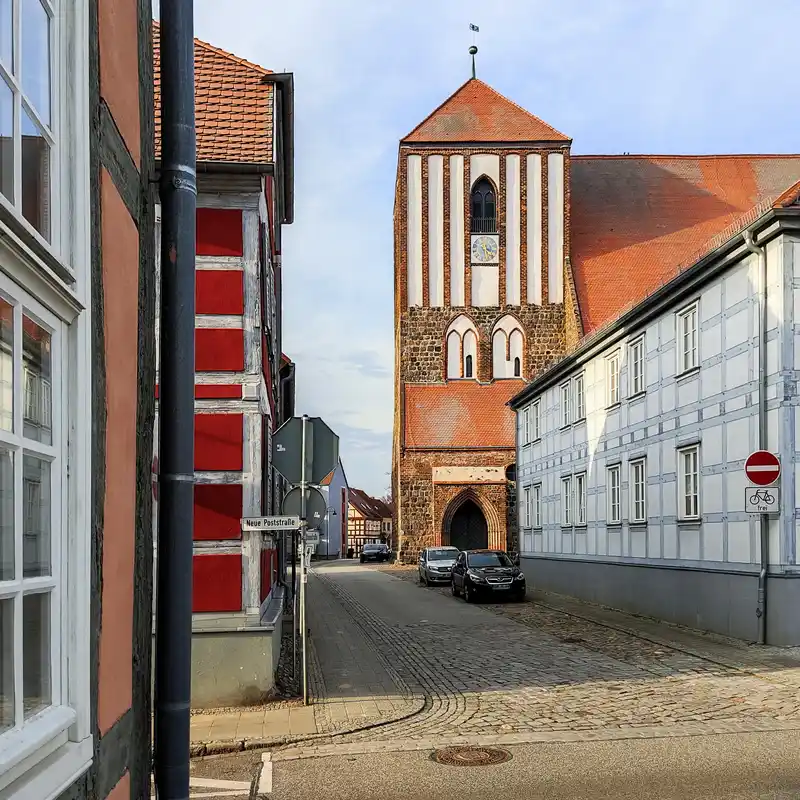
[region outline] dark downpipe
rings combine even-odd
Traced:
[[[158,577],[157,588],[154,769],[158,800],[187,800],[189,791],[192,590],[192,548],[194,464],[194,431],[196,160],[194,94],[193,0],[173,0],[161,4],[161,126],[162,148],[160,186],[162,213],[159,430],[160,434],[160,497],[158,527]]]

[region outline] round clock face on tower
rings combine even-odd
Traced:
[[[481,235],[473,237],[471,248],[471,258],[474,263],[493,263],[497,261],[499,248],[497,238],[491,235]]]

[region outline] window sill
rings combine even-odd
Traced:
[[[606,524],[607,527],[617,527],[621,528],[623,524],[621,520],[620,521],[608,522]]]
[[[648,522],[645,520],[634,520],[629,523],[630,527],[634,527],[643,528],[648,526]]]
[[[619,409],[621,405],[621,401],[617,401],[615,402],[607,405],[606,407],[606,411],[612,411],[619,410]]]
[[[74,271],[60,260],[51,243],[44,239],[36,229],[14,209],[10,205],[4,197],[0,204],[0,219],[6,232],[11,234],[33,257],[39,267],[50,271],[73,290],[76,279]]]
[[[18,782],[25,782],[36,779],[34,771],[45,759],[49,764],[41,770],[49,775],[51,769],[49,763],[53,758],[60,759],[59,753],[66,753],[76,746],[68,741],[69,728],[77,721],[77,715],[74,709],[64,706],[58,706],[44,711],[20,728],[8,732],[0,736],[0,796],[9,785]],[[50,795],[47,793],[29,795],[43,798]],[[91,737],[89,737],[89,760],[91,760]]]
[[[677,525],[687,527],[699,527],[702,523],[702,519],[699,517],[688,517],[686,518],[679,518],[677,521]]]
[[[696,375],[700,372],[700,365],[696,366],[691,368],[677,373],[675,378],[677,382],[678,381],[692,377]]]
[[[646,395],[646,390],[641,390],[632,394],[628,397],[628,401],[638,400],[644,398]]]

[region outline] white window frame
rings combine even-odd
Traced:
[[[605,364],[606,370],[606,403],[607,407],[612,407],[617,405],[621,402],[620,381],[620,352],[618,350],[607,356]]]
[[[531,527],[534,529],[541,529],[542,525],[542,483],[535,483],[532,487],[533,508],[532,523]]]
[[[645,458],[638,458],[629,462],[630,521],[634,524],[645,524],[647,520],[647,467]]]
[[[678,448],[678,518],[687,521],[697,520],[701,519],[700,506],[700,472],[701,468],[700,453],[700,443]],[[693,467],[691,472],[686,471],[689,465],[693,459]]]
[[[629,348],[630,395],[635,396],[645,392],[645,372],[644,349],[645,341],[643,335],[638,337],[630,343]]]
[[[561,413],[561,427],[564,428],[569,427],[572,421],[571,414],[571,399],[572,389],[571,382],[569,381],[560,385],[561,399],[561,403],[560,407]]]
[[[532,442],[538,441],[541,437],[541,424],[540,403],[539,399],[531,405],[532,415]]]
[[[93,762],[93,738],[90,715],[91,627],[91,413],[84,396],[91,385],[91,223],[89,140],[89,0],[45,0],[55,19],[50,29],[54,76],[51,80],[52,117],[55,145],[51,152],[50,241],[46,241],[13,206],[0,199],[0,256],[3,292],[21,303],[39,323],[60,333],[53,339],[53,448],[60,448],[61,469],[54,470],[51,498],[53,516],[58,518],[60,527],[53,530],[51,555],[58,594],[58,615],[53,620],[51,635],[58,638],[57,672],[53,671],[53,704],[22,725],[0,734],[0,796],[16,796],[18,789],[28,797],[55,797],[75,781]],[[13,216],[13,227],[4,220],[7,215]]]
[[[606,476],[607,506],[607,525],[618,525],[622,523],[621,484],[621,464],[617,464],[607,467]]]
[[[523,488],[523,494],[522,501],[520,505],[522,520],[522,528],[531,528],[530,520],[531,485],[528,485]]]
[[[531,443],[531,406],[527,406],[523,411],[523,445],[527,445]]]
[[[574,477],[574,491],[575,505],[574,514],[575,520],[574,522],[575,526],[586,526],[587,522],[587,476],[585,472],[580,473],[576,473]]]
[[[676,313],[676,343],[677,365],[677,375],[684,374],[698,368],[700,363],[699,346],[699,304],[696,300]],[[686,331],[685,324],[687,320],[693,321],[693,327]]]
[[[572,527],[573,523],[573,495],[572,476],[562,476],[561,481],[561,527]]]
[[[585,384],[584,373],[582,372],[573,378],[574,398],[574,421],[579,422],[585,420],[586,415]]]

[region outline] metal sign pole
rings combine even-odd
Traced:
[[[308,418],[305,414],[302,419],[302,457],[301,488],[300,541],[301,575],[300,598],[300,617],[302,628],[302,666],[303,700],[304,705],[308,705],[307,678],[307,663],[306,640],[307,631],[306,620],[306,592],[307,570],[305,552],[305,538],[307,526],[307,504],[306,500],[307,482],[309,475],[308,465],[309,457],[313,451],[313,442],[309,441],[312,437]]]

